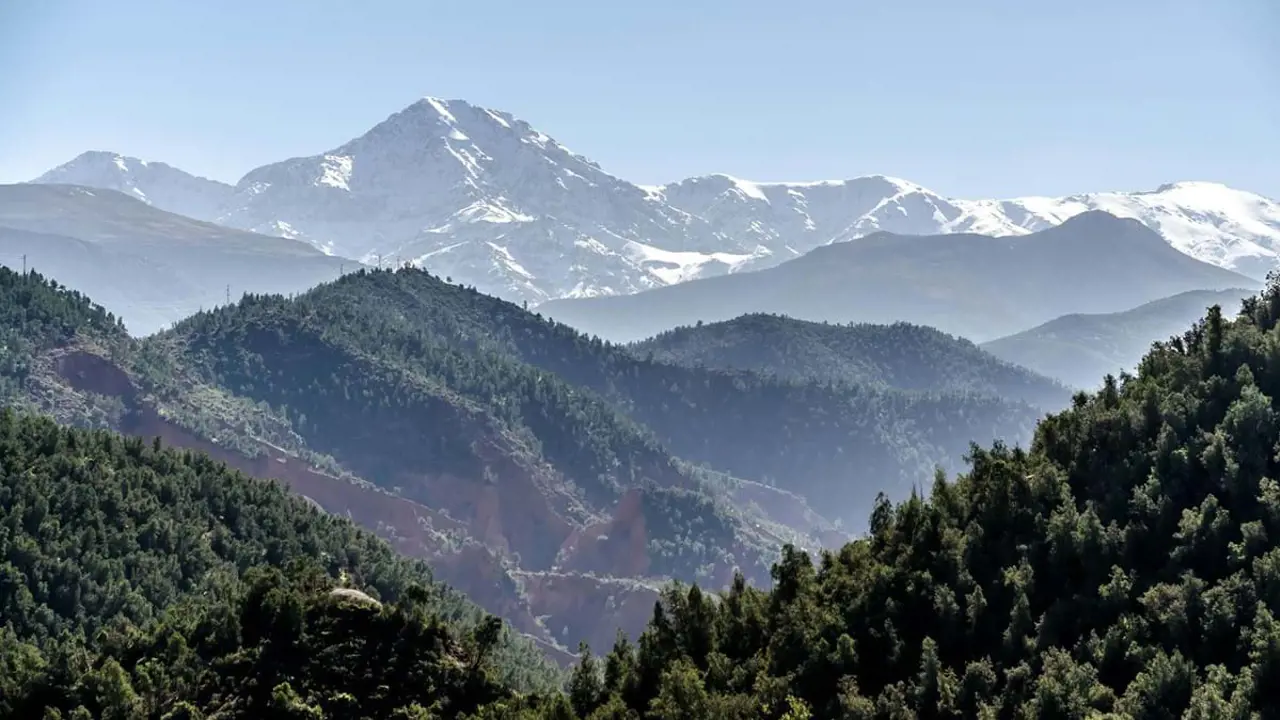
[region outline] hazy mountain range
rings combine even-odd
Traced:
[[[909,236],[883,232],[819,248],[799,258],[760,271],[703,279],[632,295],[558,300],[543,305],[542,311],[557,320],[613,341],[637,341],[677,326],[725,320],[749,313],[775,313],[810,321],[874,323],[911,322],[982,342],[1020,331],[1065,314],[1114,312],[1189,290],[1257,287],[1257,281],[1176,251],[1155,232],[1137,221],[1091,210],[1059,225],[1027,236],[994,237],[972,234]]]
[[[338,277],[344,266],[351,271],[359,266],[354,262],[328,256],[308,244],[284,238],[257,235],[167,212],[117,192],[63,185],[0,185],[0,263],[18,269],[24,264],[87,294],[124,319],[131,334],[149,334],[199,310],[235,300],[245,293],[295,293]]]
[[[1117,375],[1121,370],[1134,371],[1139,361],[1155,341],[1163,341],[1186,332],[1213,305],[1219,305],[1226,317],[1234,317],[1238,312],[1242,300],[1255,294],[1249,290],[1230,289],[1219,291],[1191,291],[1154,301],[1123,312],[1098,314],[1069,314],[1016,334],[985,343],[980,347],[997,357],[1058,379],[1080,389],[1095,389],[1107,373]]]
[[[1006,200],[950,199],[908,181],[882,176],[808,183],[754,183],[718,174],[655,187],[640,186],[615,176],[513,115],[457,100],[426,98],[387,118],[360,137],[313,156],[283,160],[250,171],[234,185],[198,178],[170,166],[105,152],[88,152],[38,178],[35,182],[75,184],[123,191],[160,209],[245,230],[303,240],[326,252],[371,263],[409,261],[504,298],[536,304],[552,299],[626,294],[698,278],[772,266],[823,246],[882,231],[914,235],[965,233],[1018,237],[1046,229],[1085,211],[1098,210],[1142,221],[1175,248],[1197,259],[1259,279],[1275,265],[1280,246],[1280,204],[1261,196],[1211,183],[1189,182],[1166,185],[1149,192],[1092,193],[1060,198],[1031,197]]]

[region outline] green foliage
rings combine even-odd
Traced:
[[[927,499],[916,494],[896,506],[878,501],[868,537],[817,559],[788,547],[775,568],[772,591],[751,590],[740,578],[722,598],[712,602],[695,587],[666,590],[638,644],[621,643],[605,658],[604,697],[644,717],[983,718],[1271,718],[1280,701],[1280,497],[1280,408],[1280,280],[1273,280],[1265,295],[1245,301],[1240,319],[1228,322],[1217,307],[1189,332],[1151,350],[1136,377],[1108,378],[1099,393],[1079,396],[1073,407],[1042,422],[1031,450],[973,447],[971,470],[952,482],[940,476]]]
[[[105,432],[70,429],[5,410],[0,413],[0,646],[0,717],[77,716],[83,706],[94,717],[260,717],[275,711],[291,717],[381,717],[412,704],[447,707],[454,714],[510,694],[508,689],[547,689],[558,675],[533,647],[451,591],[434,583],[426,566],[397,556],[384,542],[338,518],[319,513],[275,484],[249,479],[203,456]],[[360,697],[358,715],[341,709]]]
[[[672,455],[745,478],[773,483],[822,505],[831,517],[864,518],[870,489],[904,491],[941,465],[952,468],[974,438],[1028,438],[1039,412],[1029,405],[970,393],[907,392],[864,385],[785,381],[748,372],[710,371],[636,358],[628,349],[591,338],[505,302],[444,282],[416,269],[353,273],[297,298],[247,297],[237,306],[198,314],[153,343],[182,350],[206,380],[289,411],[292,423],[324,453],[345,459],[344,445],[364,448],[372,462],[390,463],[397,457],[428,457],[474,473],[480,470],[469,454],[470,436],[459,440],[387,431],[388,420],[371,421],[375,412],[390,415],[395,427],[458,424],[436,422],[441,404],[469,403],[511,430],[576,483],[589,504],[597,506],[647,479],[667,487],[706,487],[672,462]],[[388,468],[361,466],[357,473],[377,480]]]
[[[749,587],[742,575],[719,597],[679,583],[666,588],[638,642],[621,638],[603,658],[586,655],[562,692],[518,693],[546,685],[547,673],[530,652],[443,590],[427,594],[427,572],[347,524],[311,511],[273,485],[250,481],[205,459],[105,433],[59,429],[50,422],[0,415],[0,618],[0,717],[351,717],[824,719],[833,718],[1267,718],[1280,703],[1280,550],[1280,280],[1228,321],[1218,307],[1186,334],[1152,348],[1135,376],[1107,377],[1098,393],[1077,395],[1071,408],[1041,421],[1030,449],[971,446],[969,471],[894,505],[881,495],[871,507],[869,536],[817,557],[785,546],[767,591]],[[199,316],[166,340],[185,339],[205,374],[245,393],[301,409],[303,389],[325,387],[303,361],[333,351],[350,412],[385,399],[375,418],[397,417],[397,395],[354,384],[357,376],[399,367],[402,393],[457,400],[445,408],[477,407],[546,445],[530,408],[567,411],[609,396],[637,418],[658,402],[623,390],[650,366],[578,336],[579,349],[616,359],[578,368],[562,355],[563,376],[537,375],[565,394],[500,415],[478,373],[469,386],[414,363],[425,353],[536,374],[501,345],[515,328],[482,336],[445,308],[470,299],[458,288],[415,310],[430,322],[397,320],[422,275],[378,273],[377,289],[352,307],[250,298],[236,311]],[[642,482],[646,521],[688,546],[698,537],[728,544],[732,527],[699,490]],[[819,401],[819,387],[756,380],[743,385],[787,410],[791,392]],[[565,376],[575,367],[616,385],[571,393]],[[386,322],[382,334],[341,331],[340,318]],[[704,559],[674,548],[666,563],[684,574]],[[601,459],[588,441],[563,448],[561,458]],[[361,354],[358,342],[388,341],[400,353]],[[733,376],[674,368],[709,384]],[[598,410],[616,432],[636,427]],[[660,447],[637,428],[635,448]],[[554,338],[560,326],[529,326]]]
[[[0,265],[0,403],[11,403],[30,374],[37,353],[42,350],[72,341],[78,334],[120,343],[126,337],[124,327],[120,320],[78,292],[65,288],[33,271],[22,275]]]
[[[728,512],[704,492],[678,488],[662,488],[649,485],[644,488],[641,498],[648,537],[648,549],[655,566],[654,574],[692,581],[716,582],[711,574],[713,568],[737,565],[742,572],[754,577],[767,578],[768,566],[760,562],[764,553],[746,551],[735,525],[728,517]]]
[[[570,495],[569,512],[579,521],[608,516],[626,488],[679,489],[698,494],[718,536],[702,538],[703,526],[682,529],[680,537],[693,537],[701,543],[687,562],[657,563],[654,572],[694,581],[706,567],[740,564],[762,579],[776,550],[734,516],[742,514],[707,498],[722,492],[703,480],[703,473],[677,461],[651,434],[597,396],[503,352],[473,349],[446,342],[425,323],[411,320],[400,309],[379,297],[386,283],[428,278],[423,272],[360,273],[292,300],[274,296],[247,296],[237,305],[199,314],[143,344],[136,367],[171,407],[190,408],[185,425],[210,427],[206,403],[187,402],[190,384],[219,388],[250,403],[232,412],[241,426],[263,425],[245,410],[265,406],[288,430],[280,442],[303,447],[372,482],[428,502],[427,491],[401,485],[406,474],[442,474],[494,483],[513,473],[546,474],[550,491]],[[563,538],[548,536],[542,544],[518,547],[522,559],[533,568],[551,567]],[[657,551],[669,553],[677,538],[669,535],[654,537]],[[564,475],[550,478],[548,466]]]
[[[932,328],[901,322],[888,325],[819,323],[766,314],[751,314],[727,321],[673,329],[628,347],[639,357],[691,367],[749,370],[785,379],[868,385],[918,392],[974,394],[1021,400],[1048,409],[1058,409],[1070,403],[1070,392],[1052,380],[998,359],[970,342]]]

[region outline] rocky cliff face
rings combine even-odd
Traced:
[[[633,639],[642,632],[652,616],[654,605],[659,599],[658,586],[627,579],[602,577],[590,574],[553,572],[521,573],[515,574],[534,613],[546,618],[545,625],[551,634],[567,646],[576,639],[586,643],[597,653],[606,652],[612,647],[619,629]]]

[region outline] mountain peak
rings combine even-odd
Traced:
[[[232,186],[193,175],[161,162],[153,162],[108,151],[96,150],[82,153],[71,160],[49,171],[32,181],[36,184],[59,184],[74,185],[118,191],[164,210],[201,220],[211,221],[217,218],[219,206],[231,196]]]
[[[66,182],[65,177],[87,171],[113,173],[127,173],[136,171],[149,165],[147,161],[104,150],[92,150],[81,153],[74,158],[56,167],[37,178],[34,182],[41,183]]]
[[[616,177],[515,115],[458,99],[430,95],[415,99],[359,136],[327,151],[265,165],[247,173],[235,188],[196,178],[166,165],[103,151],[88,152],[39,180],[119,190],[169,211],[257,232],[304,240],[325,251],[371,262],[379,256],[409,259],[503,297],[537,303],[550,298],[625,294],[709,275],[764,269],[818,248],[882,231],[907,236],[965,233],[1017,237],[1050,228],[1090,210],[1139,220],[1179,250],[1199,259],[1261,279],[1280,260],[1280,203],[1211,182],[1171,182],[1154,191],[1089,193],[1070,196],[967,200],[947,197],[893,175],[871,174],[835,180],[763,182],[727,174],[710,174],[646,188]]]
[[[1127,225],[1131,224],[1142,225],[1135,220],[1128,218],[1122,218],[1108,211],[1097,209],[1092,209],[1081,212],[1063,221],[1060,227],[1098,227]]]
[[[426,96],[410,105],[397,116],[406,113],[417,115],[433,116],[448,124],[455,124],[459,121],[450,108],[451,106],[461,111],[465,109],[475,109],[472,105],[461,100],[452,100],[430,96]]]
[[[1082,212],[1066,219],[1055,228],[1047,228],[1045,232],[1057,232],[1054,234],[1063,234],[1084,233],[1091,237],[1105,235],[1111,237],[1140,238],[1153,241],[1163,245],[1168,244],[1159,234],[1138,220],[1130,217],[1122,217],[1107,211],[1094,209]]]
[[[1179,190],[1198,190],[1229,191],[1236,192],[1234,189],[1222,183],[1207,181],[1179,181],[1161,184],[1154,192],[1157,193],[1166,193]]]

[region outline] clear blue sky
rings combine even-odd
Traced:
[[[1216,180],[1280,198],[1280,0],[793,0],[617,0],[442,2],[434,0],[21,0],[0,3],[0,181],[26,180],[88,148],[109,150],[170,163],[195,173],[233,182],[255,165],[333,148],[425,94],[463,99],[512,112],[614,173],[639,183],[656,183],[718,171],[758,180],[828,179],[880,172],[910,179],[949,195],[976,197],[1147,188],[1178,179]]]

